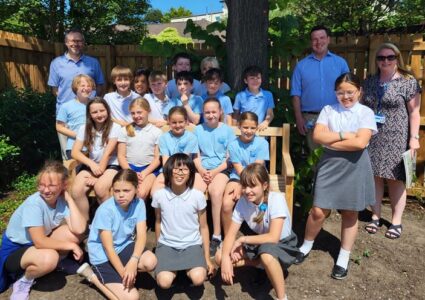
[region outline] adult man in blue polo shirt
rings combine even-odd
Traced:
[[[91,76],[96,84],[96,94],[102,96],[103,96],[104,86],[105,83],[103,75],[99,62],[96,58],[88,56],[83,54],[83,50],[85,42],[84,37],[81,31],[77,29],[72,29],[65,34],[65,44],[67,48],[67,52],[53,60],[50,66],[48,84],[52,89],[53,94],[57,97],[56,108],[56,114],[58,113],[61,105],[68,101],[75,99],[76,97],[72,90],[72,84],[73,78],[77,75],[83,74]],[[67,137],[59,133],[58,134],[61,147],[62,159],[66,160],[66,153],[65,155]]]
[[[291,81],[291,93],[297,128],[300,134],[307,136],[307,142],[310,152],[319,146],[312,141],[312,131],[316,120],[322,108],[327,105],[337,103],[337,100],[334,89],[334,84],[337,77],[344,73],[349,72],[349,68],[345,60],[341,57],[334,54],[327,49],[330,42],[330,32],[325,26],[315,26],[310,30],[311,44],[313,52],[297,64],[293,73]]]

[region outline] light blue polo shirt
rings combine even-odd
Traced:
[[[166,91],[166,95],[171,99],[175,98],[180,97],[180,93],[178,92],[177,85],[175,79],[171,79],[173,80],[169,80],[167,86]],[[200,81],[199,81],[195,79],[193,81],[191,93],[195,95],[200,96],[202,95],[202,87]]]
[[[241,113],[248,111],[255,113],[258,117],[259,124],[263,122],[266,116],[268,109],[272,109],[275,107],[272,93],[266,90],[260,89],[259,93],[255,95],[253,94],[246,88],[245,90],[240,92],[236,95],[235,102],[232,109],[239,111]]]
[[[65,103],[61,106],[55,120],[65,123],[69,129],[77,133],[80,127],[85,124],[86,120],[86,104],[81,103],[76,99]],[[66,150],[71,150],[73,145],[75,141],[75,138],[67,137],[67,143]]]
[[[201,114],[202,112],[203,101],[201,97],[196,95],[191,94],[189,99],[188,101],[190,106],[194,113]],[[178,97],[171,99],[165,107],[163,111],[164,115],[168,116],[170,109],[176,106],[183,106],[180,95]]]
[[[205,197],[203,193],[195,189],[188,189],[183,193],[179,195],[174,194],[170,188],[166,187],[159,190],[152,195],[152,207],[161,210],[161,228],[158,242],[164,245],[178,249],[184,249],[190,246],[202,244],[202,238],[200,232],[198,212],[202,211],[207,205]]]
[[[91,264],[96,265],[106,262],[108,259],[100,238],[100,230],[106,230],[112,232],[113,246],[118,255],[126,246],[132,242],[132,238],[135,234],[137,224],[146,220],[146,210],[144,201],[140,200],[137,198],[132,201],[129,206],[127,211],[124,211],[115,200],[112,196],[99,206],[95,214],[91,227],[87,245],[88,245],[88,250],[90,262]]]
[[[76,62],[69,58],[65,54],[56,58],[51,62],[48,81],[49,86],[58,88],[58,92],[56,108],[56,113],[58,113],[60,106],[66,102],[76,98],[76,96],[72,90],[72,82],[74,77],[78,75],[83,74],[90,76],[95,81],[96,85],[102,85],[105,83],[102,71],[99,62],[96,58],[89,56],[83,54],[77,62]]]
[[[171,131],[166,132],[161,135],[159,142],[159,148],[161,156],[170,156],[177,153],[194,154],[198,153],[198,141],[196,137],[191,131],[185,130],[182,136],[177,136],[173,135]]]
[[[221,107],[223,111],[224,115],[228,115],[233,113],[232,103],[231,102],[230,98],[219,91],[216,95],[209,95],[206,93],[205,92],[202,96],[204,102],[206,100],[209,98],[217,98],[217,100],[219,100]]]
[[[229,144],[235,139],[235,137],[233,129],[224,123],[220,123],[220,126],[216,128],[209,128],[205,123],[196,126],[194,133],[198,140],[200,154],[201,158],[201,162],[203,167],[208,170],[212,170],[218,167],[222,162],[226,160],[227,153]]]
[[[11,241],[20,244],[32,243],[31,237],[28,231],[29,227],[37,227],[44,226],[44,233],[46,236],[50,235],[53,230],[60,225],[65,218],[69,216],[70,213],[66,202],[63,197],[58,197],[55,208],[50,207],[41,196],[38,191],[27,198],[18,208],[13,214],[6,229],[6,235]]]
[[[269,160],[269,145],[267,141],[262,137],[255,136],[251,142],[247,143],[243,142],[238,138],[230,143],[229,148],[229,160],[233,163],[239,163],[244,168],[257,160]],[[239,175],[237,173],[235,169],[233,169],[230,175],[230,178],[235,179],[239,179]]]
[[[298,62],[294,70],[291,80],[291,87],[290,96],[299,96],[301,99],[301,110],[305,112],[319,112],[326,105],[331,105],[337,103],[337,99],[334,90],[335,80],[343,73],[349,72],[349,68],[346,62],[343,58],[328,51],[327,55],[321,60],[319,60],[312,54]]]

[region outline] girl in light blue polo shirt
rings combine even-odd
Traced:
[[[61,162],[53,161],[47,161],[38,175],[37,184],[38,191],[27,198],[12,215],[6,230],[3,234],[0,252],[0,293],[7,289],[10,283],[15,281],[10,299],[29,299],[30,288],[34,283],[34,279],[41,277],[55,270],[58,264],[75,268],[76,262],[70,261],[65,264],[60,263],[65,253],[72,252],[73,258],[78,261],[83,259],[83,252],[79,245],[82,236],[86,228],[86,221],[77,207],[73,199],[66,190],[68,176],[68,172]]]
[[[228,146],[235,138],[233,128],[219,121],[222,114],[220,102],[214,98],[210,98],[205,101],[203,107],[203,115],[206,122],[197,126],[194,132],[198,139],[199,149],[199,155],[195,160],[196,167],[203,180],[201,188],[201,191],[205,191],[207,187],[212,206],[213,234],[210,246],[210,254],[213,256],[221,242],[221,209],[224,190],[229,179],[228,162]]]
[[[190,131],[186,130],[186,126],[188,125],[188,115],[186,110],[184,107],[176,106],[170,109],[168,117],[168,122],[170,130],[161,135],[159,143],[159,149],[163,166],[165,164],[170,156],[176,153],[184,153],[193,158],[198,152],[198,142],[196,136]],[[158,190],[164,187],[164,176],[161,172],[157,177],[151,191],[152,195]],[[202,179],[199,174],[196,174],[195,183],[195,188],[197,188]]]
[[[256,162],[264,165],[265,161],[269,160],[269,144],[264,138],[256,135],[258,127],[258,118],[256,114],[252,112],[243,112],[239,120],[239,128],[242,134],[237,139],[230,143],[229,148],[229,159],[233,166],[233,169],[230,175],[230,179],[226,186],[223,198],[222,215],[222,220],[224,232],[226,234],[231,223],[233,208],[240,197],[242,189],[239,176],[245,167],[250,164]]]
[[[156,254],[158,261],[155,271],[156,279],[159,286],[164,289],[170,288],[176,276],[177,271],[185,270],[187,275],[195,286],[203,285],[208,275],[212,275],[216,269],[210,259],[209,250],[209,233],[206,214],[206,201],[203,193],[193,188],[196,170],[193,161],[187,154],[178,153],[171,156],[167,161],[164,167],[165,187],[154,194],[152,200],[152,205],[155,209],[155,232],[157,241]]]
[[[104,202],[97,210],[91,226],[88,242],[88,250],[90,262],[93,266],[93,270],[96,274],[101,282],[115,294],[118,299],[138,299],[139,295],[137,290],[134,286],[138,272],[150,272],[155,268],[157,261],[155,256],[151,251],[145,250],[146,238],[146,210],[144,202],[139,200],[136,196],[138,180],[137,174],[131,170],[127,169],[125,170],[120,170],[113,179],[112,189],[113,193],[113,197]]]

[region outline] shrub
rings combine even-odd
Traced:
[[[40,93],[27,89],[23,90],[19,89],[9,89],[0,93],[0,132],[9,138],[10,144],[19,147],[20,151],[19,155],[15,155],[12,159],[0,160],[0,188],[3,189],[8,186],[17,176],[26,172],[31,174],[36,172],[47,158],[58,158],[60,149],[55,128],[55,109],[56,101],[54,96],[50,93]]]

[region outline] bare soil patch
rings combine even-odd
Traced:
[[[334,280],[329,276],[337,257],[340,246],[339,238],[340,234],[340,215],[335,212],[326,220],[324,227],[316,241],[313,250],[302,265],[290,267],[286,283],[288,299],[425,299],[425,285],[422,281],[425,277],[425,210],[417,204],[409,203],[404,216],[402,237],[396,241],[385,238],[386,225],[382,226],[376,235],[369,235],[363,229],[371,214],[365,213],[360,214],[359,233],[351,258],[348,279],[341,281]],[[236,283],[232,286],[223,285],[219,275],[200,288],[191,287],[184,274],[178,276],[175,287],[168,291],[163,291],[156,287],[153,277],[148,274],[143,274],[138,281],[140,299],[273,299],[274,293],[269,283],[257,288],[251,284],[251,279],[254,273],[253,269],[245,268],[237,271],[236,276]],[[96,290],[76,275],[66,276],[59,272],[55,272],[43,278],[38,279],[31,292],[30,299],[56,300],[61,299],[104,299]],[[298,222],[293,226],[301,242],[304,228],[303,222]],[[384,204],[383,213],[384,220],[389,220],[390,214],[389,204]],[[148,237],[148,247],[153,248],[154,234],[149,230]],[[10,289],[4,293],[0,295],[0,299],[8,299],[11,293]]]

